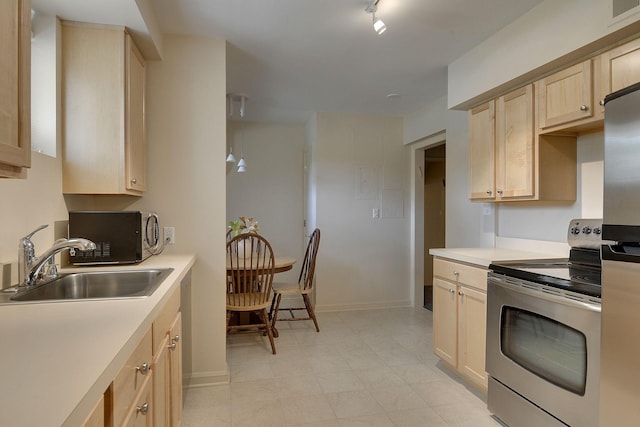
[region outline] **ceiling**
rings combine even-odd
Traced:
[[[151,4],[163,33],[221,37],[227,40],[227,91],[248,94],[245,118],[249,120],[289,123],[303,123],[313,112],[322,111],[399,116],[410,113],[445,95],[447,90],[447,65],[543,0],[379,0],[377,16],[385,21],[388,31],[378,36],[373,29],[371,15],[365,12],[368,0],[152,0]],[[95,16],[84,18],[88,22],[110,19],[132,19],[117,16],[131,8],[132,0],[33,0],[34,8],[41,7],[64,18],[56,9],[77,15],[72,19],[82,20],[79,10],[90,14],[93,7]],[[388,94],[400,95],[389,98]]]

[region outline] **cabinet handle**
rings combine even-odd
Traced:
[[[586,105],[581,105],[580,107],[580,111],[584,111],[582,112],[588,111],[589,107]]]
[[[492,190],[487,190],[486,193],[488,195],[492,195]]]
[[[144,404],[140,406],[136,406],[136,413],[140,413],[143,415],[147,415],[147,414],[149,410],[149,405],[148,403],[144,403]]]
[[[171,343],[173,344],[168,345],[168,348],[171,350],[175,350],[177,346],[178,345],[174,342]]]
[[[143,375],[147,375],[149,372],[150,368],[149,364],[147,364],[146,362],[136,367],[136,371],[141,373]]]
[[[130,182],[135,185],[137,183],[137,179],[136,178],[132,178]]]

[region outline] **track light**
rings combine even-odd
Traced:
[[[387,28],[385,24],[381,19],[376,17],[377,5],[380,0],[375,0],[370,3],[365,9],[366,12],[372,14],[372,19],[374,30],[378,35],[380,35],[385,32]]]

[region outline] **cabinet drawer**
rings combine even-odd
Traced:
[[[160,345],[169,331],[177,313],[180,307],[180,286],[173,291],[173,293],[165,305],[160,313],[154,321],[152,326],[153,332],[153,354],[156,355],[160,349]]]
[[[122,426],[131,427],[142,427],[140,426],[150,427],[154,425],[153,420],[152,403],[152,378],[146,377],[140,386],[140,391],[131,405]]]
[[[486,291],[487,285],[487,270],[479,267],[475,267],[434,257],[434,275],[450,281],[461,283],[482,290]]]
[[[133,404],[135,407],[134,399],[144,385],[147,379],[151,377],[151,373],[150,369],[152,361],[152,333],[150,329],[133,352],[114,380],[113,385],[113,391],[114,425],[119,426],[124,418],[131,410]],[[143,368],[146,363],[146,369]]]

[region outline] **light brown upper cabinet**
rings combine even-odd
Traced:
[[[576,138],[572,136],[537,135],[535,130],[534,86],[530,84],[471,110],[469,114],[470,198],[477,201],[492,201],[496,202],[546,200],[576,200]],[[486,156],[490,151],[495,153],[493,159]],[[493,102],[495,102],[495,120],[493,112]]]
[[[3,64],[2,78],[0,78],[0,177],[26,178],[25,168],[29,168],[31,163],[30,121],[30,51],[31,47],[30,24],[31,9],[30,0],[0,1],[0,54]]]
[[[537,104],[537,109],[540,133],[545,133],[560,130],[584,130],[594,127],[602,126],[603,114],[603,109],[599,102],[603,98],[600,68],[600,58],[596,57],[564,69],[542,79],[535,83],[536,91],[538,97]]]
[[[146,68],[145,61],[126,30],[119,27],[63,22],[62,31],[63,97],[63,192],[69,194],[124,194],[140,196],[146,189],[146,154],[145,103]]]
[[[469,186],[470,198],[474,200],[491,200],[495,199],[495,101],[492,100],[469,111]]]
[[[533,85],[528,85],[498,98],[496,109],[497,113],[496,126],[497,155],[496,170],[496,200],[522,197],[533,198],[535,194],[534,179],[534,170],[535,162],[533,117],[534,110]]]
[[[640,82],[640,39],[637,39],[612,49],[604,53],[600,56],[601,60],[601,66],[604,95],[617,91],[635,83]]]

